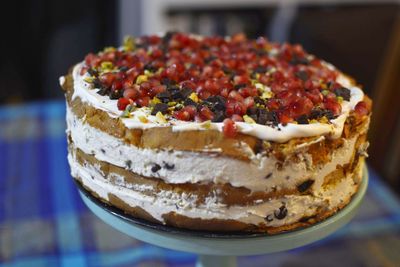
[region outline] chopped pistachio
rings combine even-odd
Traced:
[[[174,106],[177,104],[176,102],[172,101],[167,103],[169,107]]]
[[[265,93],[264,91],[260,97],[263,99],[268,99],[272,97],[273,95],[273,93],[269,91],[265,91]]]
[[[104,71],[108,70],[112,70],[113,68],[114,67],[112,62],[109,61],[105,61],[101,63],[101,69]]]
[[[199,99],[196,93],[194,93],[194,92],[190,94],[189,98],[195,102],[197,103],[199,100]]]
[[[121,117],[125,118],[129,118],[132,117],[131,112],[133,111],[134,107],[131,105],[127,105],[127,106],[121,115]]]
[[[125,36],[123,42],[123,50],[126,51],[131,51],[135,50],[135,41],[133,37],[131,36]]]
[[[151,100],[150,101],[150,106],[153,106],[159,103],[161,103],[161,100],[159,98],[155,97]]]
[[[88,83],[92,83],[94,79],[93,77],[86,77],[85,76],[84,81]]]
[[[144,75],[149,77],[154,75],[154,73],[148,70],[144,70]]]
[[[206,121],[201,124],[202,127],[206,129],[210,129],[211,127],[211,121],[209,120]]]
[[[138,119],[143,123],[148,123],[149,121],[145,116],[141,115],[137,117],[139,118]]]
[[[136,80],[136,84],[140,84],[147,81],[148,79],[149,78],[145,75],[139,75]]]
[[[155,116],[156,116],[156,118],[157,122],[162,123],[167,123],[167,121],[163,114],[159,111],[160,112],[157,112]]]
[[[247,115],[244,115],[243,118],[246,123],[253,123],[251,124],[256,123],[254,120],[254,119]]]
[[[329,121],[327,117],[326,116],[322,116],[324,117],[320,118],[320,122],[323,123],[328,123]]]
[[[329,90],[322,90],[322,92],[321,93],[325,96],[329,94]]]

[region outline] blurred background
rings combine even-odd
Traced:
[[[357,80],[374,102],[372,122],[369,139],[371,143],[368,161],[371,173],[377,178],[370,186],[372,197],[364,204],[375,211],[365,209],[364,216],[346,230],[350,241],[344,245],[335,239],[329,246],[317,245],[312,248],[323,255],[329,255],[340,260],[345,258],[348,252],[355,250],[358,261],[344,261],[342,266],[400,266],[399,250],[400,246],[400,203],[395,195],[400,193],[400,1],[358,0],[173,0],[120,0],[116,1],[76,0],[36,0],[32,1],[7,1],[0,9],[0,20],[2,26],[0,62],[0,263],[5,260],[42,251],[58,256],[73,248],[88,248],[92,252],[97,249],[103,253],[104,266],[118,266],[104,252],[110,253],[117,248],[112,246],[122,240],[124,249],[139,246],[138,242],[118,234],[86,213],[77,217],[84,208],[72,186],[65,158],[66,153],[63,96],[57,79],[89,52],[120,44],[125,34],[140,35],[174,30],[209,35],[228,35],[244,31],[249,37],[266,36],[270,41],[300,43],[309,52],[331,63]],[[308,259],[302,264],[295,254],[286,255],[286,262],[280,254],[268,258],[278,267],[285,262],[286,266],[334,266],[316,261],[311,251],[296,251]],[[195,256],[183,254],[169,254],[160,250],[147,248],[148,258],[164,255],[174,255],[182,259],[181,266],[191,266]],[[383,229],[396,234],[378,238],[368,243],[371,237],[362,233],[379,233]],[[65,230],[71,233],[82,232],[81,241],[71,240],[64,235]],[[45,258],[51,262],[48,266],[82,266]],[[60,219],[60,215],[70,214],[74,224],[63,225],[65,218]],[[55,246],[50,230],[64,243]],[[328,247],[333,244],[341,252],[333,255]],[[263,258],[255,258],[256,264],[245,266],[263,266]],[[34,243],[37,233],[42,233],[41,243]],[[40,262],[33,265],[31,257],[26,266],[44,266]],[[377,254],[376,259],[361,260],[368,255]],[[25,204],[37,201],[36,209]],[[159,265],[150,262],[150,266],[175,266],[174,264]],[[62,192],[51,193],[54,185]],[[71,254],[77,256],[75,263],[79,262],[81,254]],[[39,180],[44,184],[40,189],[36,185]],[[355,237],[360,238],[360,243],[354,243]],[[52,182],[53,177],[58,177],[57,183]],[[60,170],[65,173],[60,178]],[[38,213],[41,219],[35,220]],[[102,236],[93,233],[102,232]],[[369,246],[364,252],[365,244]]]
[[[283,42],[300,43],[310,52],[330,62],[357,80],[374,101],[374,112],[370,134],[371,145],[369,162],[399,193],[400,189],[400,87],[400,30],[399,1],[323,0],[295,0],[289,1],[267,0],[206,0],[200,1],[154,0],[84,1],[72,0],[64,1],[37,0],[27,2],[22,7],[19,1],[8,2],[8,8],[2,9],[2,25],[13,25],[3,29],[5,38],[0,42],[1,51],[0,72],[0,104],[6,104],[51,99],[63,97],[58,84],[58,77],[66,72],[70,66],[79,61],[90,51],[97,51],[106,46],[119,44],[125,34],[139,35],[173,30],[211,35],[227,35],[244,31],[249,37],[265,36],[274,41]]]

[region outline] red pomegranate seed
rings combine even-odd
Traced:
[[[110,88],[112,85],[115,79],[116,78],[114,74],[109,72],[110,73],[105,73],[100,76],[99,78],[101,83],[102,83],[108,88]]]
[[[208,108],[208,107],[204,106],[200,109],[199,113],[199,117],[204,121],[208,120],[212,120],[214,116],[213,112]]]
[[[232,120],[236,122],[243,122],[244,121],[242,116],[235,114],[234,113],[231,117],[231,121]]]
[[[332,111],[332,113],[336,116],[340,114],[341,112],[341,105],[334,99],[325,98],[323,103],[325,108]]]
[[[181,109],[183,110],[176,111],[174,112],[173,117],[179,120],[185,121],[189,121],[191,118],[191,117],[188,111]]]
[[[150,88],[149,93],[150,96],[153,97],[160,93],[165,91],[166,90],[166,86],[162,85],[160,85]]]
[[[142,97],[141,97],[136,100],[136,104],[140,107],[143,107],[148,106],[149,102],[150,102],[150,98],[148,96],[144,96]]]
[[[230,138],[234,138],[235,137],[237,133],[237,129],[234,121],[228,118],[223,121],[223,132],[225,136],[226,137]]]
[[[233,90],[229,93],[228,98],[236,101],[243,102],[244,100],[244,98],[235,90]]]
[[[140,94],[138,90],[134,88],[127,88],[129,89],[125,89],[123,93],[124,98],[129,99],[136,100],[139,96]]]
[[[251,107],[253,107],[255,102],[254,103],[254,98],[250,96],[246,98],[245,97],[243,104],[244,102],[244,104],[247,109]]]
[[[119,98],[117,104],[118,109],[121,110],[125,110],[126,106],[130,103],[128,99],[126,98]]]
[[[195,107],[191,105],[187,105],[189,106],[185,106],[182,110],[188,112],[191,118],[193,118],[197,111],[196,107]]]

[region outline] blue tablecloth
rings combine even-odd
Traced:
[[[196,256],[192,254],[168,250],[143,243],[118,232],[98,219],[85,207],[78,194],[70,175],[66,158],[65,117],[65,105],[61,102],[47,102],[0,108],[0,266],[164,266],[193,266]],[[287,252],[259,256],[239,257],[239,266],[400,266],[400,201],[380,179],[374,171],[370,169],[370,183],[367,195],[357,216],[352,222],[328,238],[307,246]]]

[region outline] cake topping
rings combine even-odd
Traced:
[[[159,114],[157,121],[169,122],[175,120],[201,122],[207,121],[223,122],[223,132],[228,136],[234,137],[237,129],[235,122],[265,125],[273,127],[290,123],[298,124],[327,123],[341,115],[343,101],[350,101],[352,91],[338,81],[339,72],[330,65],[305,52],[300,45],[278,44],[270,42],[264,38],[252,40],[241,34],[226,38],[218,37],[201,37],[180,33],[167,33],[162,37],[153,35],[136,38],[127,38],[120,49],[108,48],[96,54],[87,54],[81,73],[92,87],[98,89],[97,93],[116,100],[116,104],[123,117],[130,117],[130,113],[139,108],[148,109],[151,115]],[[361,116],[369,113],[367,105],[359,104],[357,111]]]

